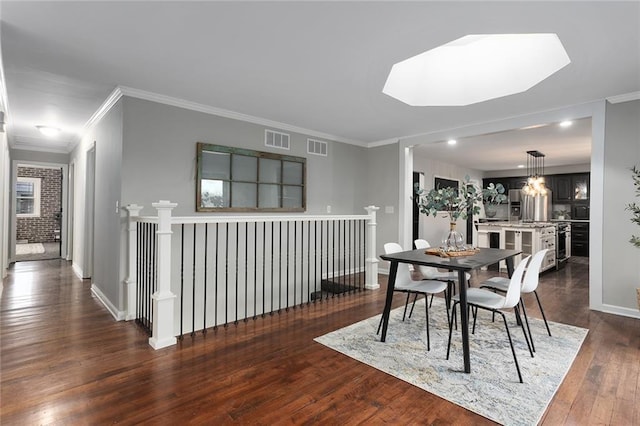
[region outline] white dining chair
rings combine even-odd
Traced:
[[[446,299],[447,283],[435,280],[424,280],[416,281],[412,280],[408,264],[399,262],[395,280],[394,291],[406,293],[407,297],[404,310],[403,321],[404,321],[409,300],[411,294],[418,295],[422,294],[425,298],[426,319],[427,349],[430,350],[429,317],[429,304],[426,296],[444,292]],[[403,251],[402,247],[396,243],[385,243],[384,248],[386,254],[398,253]],[[447,322],[449,322],[449,313],[448,306],[444,305],[447,313]],[[381,318],[377,333],[379,333],[383,318]]]
[[[454,271],[440,271],[438,268],[421,265],[415,265],[424,279],[442,281],[447,283],[448,287],[448,293],[449,297],[446,302],[448,307],[450,307],[450,297],[456,294],[456,284],[459,279],[458,272]],[[430,243],[424,239],[418,239],[414,240],[415,249],[426,249],[431,247]],[[471,274],[465,272],[465,281],[468,287],[470,283]],[[430,301],[433,302],[433,294]],[[457,322],[456,320],[455,325],[457,330]],[[411,311],[409,315],[411,317]]]
[[[537,288],[539,284],[539,280],[540,270],[548,249],[544,249],[535,253],[531,258],[525,272],[521,287],[521,293],[520,304],[522,307],[531,345],[535,353],[535,347],[529,324],[524,300],[521,295],[533,293],[535,296],[546,327],[549,336],[551,336],[551,332],[539,297],[537,293]],[[494,277],[480,283],[480,288],[488,288],[495,291],[506,292],[509,284],[509,279],[504,277]]]
[[[467,289],[467,305],[473,309],[480,309],[487,310],[502,316],[516,367],[520,383],[524,383],[522,377],[516,354],[506,318],[502,310],[513,308],[517,319],[519,316],[518,305],[520,298],[520,291],[523,275],[530,256],[520,262],[513,273],[506,293],[504,296],[489,290],[475,287]],[[447,353],[447,359],[449,359],[453,326],[453,321],[450,321],[449,328],[449,335]],[[459,295],[452,298],[454,302],[452,312],[454,318],[456,314],[456,307],[459,303]],[[523,323],[519,321],[521,325],[531,356],[533,355]],[[475,332],[477,317],[476,313],[473,324],[473,332]]]

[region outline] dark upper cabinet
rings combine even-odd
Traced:
[[[573,193],[572,179],[572,175],[555,175],[553,179],[552,193],[552,197],[554,202],[571,202]]]
[[[572,179],[573,201],[588,201],[590,196],[590,185],[589,174],[586,173],[582,174],[578,174],[572,175]]]

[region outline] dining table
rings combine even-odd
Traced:
[[[467,303],[467,288],[465,274],[471,271],[503,261],[506,263],[508,276],[512,277],[514,266],[514,257],[522,252],[518,250],[512,250],[492,248],[478,248],[472,254],[464,256],[451,256],[426,253],[425,249],[420,249],[381,255],[380,258],[390,263],[386,299],[384,308],[381,341],[385,343],[391,309],[398,266],[401,263],[429,266],[458,272],[458,281],[460,305],[461,326],[464,366],[464,370],[467,374],[471,372],[469,345],[469,327]]]

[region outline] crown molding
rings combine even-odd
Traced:
[[[123,95],[123,92],[118,85],[110,94],[84,125],[82,130],[78,136],[73,139],[69,146],[68,154],[75,149],[81,141],[85,134],[98,122],[105,116]]]
[[[640,100],[640,91],[636,91],[638,92],[634,92],[608,97],[606,99],[607,101],[613,104],[631,101],[638,100]]]
[[[268,127],[302,134],[327,140],[345,143],[362,147],[368,147],[367,143],[334,135],[303,128],[271,120],[232,111],[168,96],[160,94],[124,86],[117,86],[122,95],[150,101],[217,116],[228,118],[260,125]]]
[[[391,139],[382,140],[368,143],[367,146],[368,148],[372,148],[381,146],[390,145],[398,143],[400,138],[389,138]]]

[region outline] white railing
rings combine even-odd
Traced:
[[[128,213],[128,263],[126,285],[127,319],[138,321],[151,332],[150,345],[157,349],[177,343],[176,337],[238,322],[307,304],[343,293],[379,288],[376,254],[376,206],[366,207],[367,215],[317,215],[171,217],[171,211],[177,204],[161,201],[153,204],[158,216],[140,216],[141,206],[131,205],[125,207]]]

